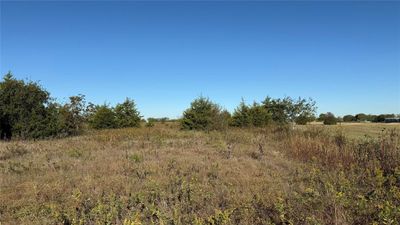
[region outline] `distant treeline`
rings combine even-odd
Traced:
[[[139,127],[145,121],[137,108],[134,100],[127,98],[123,103],[119,103],[114,107],[107,104],[98,105],[91,103],[86,103],[84,94],[70,97],[67,103],[60,103],[53,99],[47,91],[36,82],[30,81],[18,80],[8,72],[0,83],[0,139],[10,139],[14,137],[22,139],[33,139],[51,137],[61,137],[79,134],[87,127],[95,129],[135,127]],[[230,126],[239,127],[262,127],[271,124],[306,124],[311,121],[320,120],[327,124],[334,124],[339,120],[331,113],[321,114],[319,118],[315,117],[316,108],[314,100],[301,98],[295,99],[289,97],[277,98],[266,97],[263,102],[247,104],[242,100],[232,114],[207,98],[199,97],[193,101],[188,109],[183,112],[182,118],[173,121],[166,117],[162,118],[148,118],[146,126],[151,127],[156,122],[178,121],[182,129],[193,130],[217,130],[224,129]],[[354,116],[344,116],[343,121],[372,121],[380,122],[386,118],[395,115],[372,115],[358,114]]]
[[[333,116],[335,121],[338,122],[378,122],[376,123],[382,122],[386,122],[391,118],[398,118],[399,116],[400,115],[390,114],[381,114],[377,115],[360,113],[355,115],[346,115],[342,117],[336,117],[331,113],[327,112],[329,113],[323,113],[318,116],[317,121],[325,121],[327,117],[331,117]]]

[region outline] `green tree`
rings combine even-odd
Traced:
[[[288,123],[289,119],[288,112],[288,106],[289,106],[287,98],[283,99],[273,99],[270,97],[266,97],[266,98],[262,103],[267,110],[271,113],[272,119],[275,123],[282,124]]]
[[[239,105],[235,110],[233,113],[232,118],[232,124],[233,126],[242,127],[248,127],[252,125],[251,111],[249,106],[245,104],[243,98]]]
[[[357,122],[358,121],[367,121],[368,119],[368,115],[367,115],[363,113],[360,113],[355,116]]]
[[[226,120],[226,113],[224,113],[220,106],[214,103],[207,98],[203,97],[199,97],[192,102],[189,108],[185,110],[183,114],[183,118],[180,120],[182,129],[193,130],[216,130],[223,129],[227,127],[229,121]]]
[[[373,121],[374,122],[384,122],[386,118],[393,118],[397,117],[393,114],[381,114],[377,116],[376,116]]]
[[[142,117],[136,107],[136,105],[134,101],[128,98],[122,103],[116,105],[115,110],[116,119],[118,127],[122,128],[127,127],[138,127],[140,126],[140,122]]]
[[[72,96],[69,98],[69,102],[62,106],[59,106],[60,110],[59,111],[59,117],[61,121],[60,125],[59,126],[62,131],[62,133],[69,135],[73,135],[77,134],[83,129],[83,125],[85,121],[85,109],[86,105],[85,100],[85,96],[83,95],[78,95],[76,96]]]
[[[145,126],[148,127],[154,127],[155,123],[157,120],[153,118],[148,118],[146,123]]]
[[[306,125],[306,124],[315,120],[315,117],[311,116],[304,115],[300,115],[296,118],[295,122],[296,124],[301,125]]]
[[[345,115],[343,118],[343,122],[352,122],[356,121],[356,118],[352,115]]]
[[[276,98],[278,99],[273,99],[270,97],[268,97],[262,102],[264,106],[272,116],[273,121],[279,124],[284,124],[292,122],[301,121],[310,121],[314,120],[316,108],[315,103],[312,99],[304,99],[299,97],[297,100],[295,100],[289,97],[286,97],[282,99]]]
[[[252,126],[257,127],[263,127],[269,124],[271,120],[271,115],[265,107],[255,102],[251,105],[246,105],[244,101],[245,100],[242,100],[238,107],[235,110],[232,117],[232,125],[240,127],[248,127]]]
[[[22,80],[18,80],[13,77],[11,73],[7,73],[4,77],[2,82],[0,82],[0,108],[1,134],[2,138],[11,138],[11,136],[16,136],[23,139],[28,138],[39,138],[53,135],[58,130],[51,130],[49,124],[49,112],[47,107],[50,103],[50,94],[38,84],[31,81],[26,82]]]
[[[323,125],[333,125],[337,124],[337,120],[333,113],[329,112],[325,114],[323,123],[325,124]]]
[[[102,104],[104,105],[97,106],[94,113],[90,116],[89,123],[92,128],[97,129],[117,128],[118,127],[118,123],[116,118],[116,114],[113,109],[106,104]]]
[[[267,125],[271,122],[272,118],[271,114],[268,111],[264,106],[254,102],[252,106],[250,108],[250,114],[252,126],[259,127],[263,127]]]
[[[323,122],[325,120],[326,114],[325,113],[321,113],[317,119],[318,122]]]

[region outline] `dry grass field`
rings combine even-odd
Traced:
[[[337,125],[325,126],[320,122],[313,122],[312,124],[304,126],[307,127],[313,127],[317,126],[324,127],[324,129],[328,129],[334,131],[334,132],[339,131],[341,131],[345,133],[347,137],[352,138],[373,137],[378,137],[383,132],[387,130],[394,129],[400,131],[400,124],[398,123],[370,123],[350,122],[346,122],[338,123]]]
[[[313,125],[293,130],[289,128],[275,127],[260,129],[230,129],[226,131],[208,132],[181,131],[175,123],[158,124],[154,127],[92,131],[76,137],[53,140],[0,142],[0,224],[211,224],[400,224],[400,143],[399,126],[380,124],[363,124],[328,127]],[[363,137],[365,133],[371,137]]]

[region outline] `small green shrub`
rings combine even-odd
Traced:
[[[295,123],[299,125],[306,125],[308,123],[313,121],[314,119],[315,118],[308,116],[304,115],[300,115],[295,119]]]
[[[83,152],[81,150],[77,149],[71,149],[68,151],[68,155],[73,158],[81,158],[83,156]]]
[[[159,121],[157,119],[153,118],[148,118],[145,125],[147,127],[154,127],[155,123],[155,122]]]
[[[131,155],[130,156],[129,158],[132,162],[139,163],[143,162],[143,156],[142,156],[137,153],[135,153]]]
[[[94,104],[89,105],[87,110],[88,112],[88,121],[91,127],[95,129],[107,129],[118,128],[135,127],[139,127],[141,122],[141,117],[139,112],[136,108],[134,101],[128,98],[122,103],[117,105],[113,108],[106,104],[100,105],[92,105]]]
[[[335,125],[337,124],[337,120],[333,113],[327,112],[329,113],[326,113],[323,119],[324,126],[325,125]]]
[[[297,119],[302,122],[306,120],[306,121],[310,121],[314,120],[314,116],[316,109],[315,104],[317,103],[311,99],[298,98],[297,100],[290,97],[286,97],[281,99],[280,98],[274,99],[270,97],[266,97],[262,104],[268,111],[271,115],[274,122],[278,124],[286,124],[290,122],[296,122]]]
[[[117,125],[119,128],[132,127],[139,127],[140,125],[141,117],[139,112],[136,107],[136,105],[134,101],[128,98],[122,103],[121,104],[117,104],[114,111],[115,111],[116,121]]]
[[[181,120],[181,128],[188,130],[207,130],[205,131],[214,130],[218,130],[225,129],[228,125],[229,122],[227,112],[222,110],[220,106],[214,103],[207,98],[203,97],[199,97],[192,102],[190,108],[184,111],[183,116]]]
[[[238,107],[235,110],[232,116],[232,123],[230,123],[234,126],[241,127],[263,127],[267,125],[271,122],[271,115],[265,107],[255,102],[251,105],[250,106],[246,105],[244,101],[242,101]]]
[[[116,117],[116,115],[112,108],[105,104],[104,105],[98,106],[97,106],[96,110],[92,116],[90,117],[89,122],[90,126],[95,129],[115,128],[119,127],[118,126],[118,123]]]
[[[146,122],[145,126],[148,127],[154,127],[155,123],[152,121],[150,120]]]

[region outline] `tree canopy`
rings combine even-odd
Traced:
[[[207,98],[203,97],[199,97],[192,102],[189,108],[184,111],[183,116],[181,120],[181,128],[189,130],[215,130],[222,129],[228,126],[228,118],[227,111],[222,110],[220,106]]]
[[[83,129],[85,123],[88,122],[94,128],[99,128],[136,127],[140,125],[141,116],[135,105],[134,101],[128,98],[122,104],[117,104],[115,108],[110,108],[106,105],[99,106],[90,103],[86,106],[85,95],[70,96],[68,102],[61,104],[52,99],[49,92],[47,91],[36,82],[15,79],[12,74],[8,72],[0,83],[0,139],[10,139],[14,137],[22,139],[54,137],[58,137],[79,134]]]
[[[296,122],[302,123],[311,121],[315,118],[316,104],[312,99],[305,99],[300,97],[296,100],[290,97],[286,97],[282,99],[278,98],[274,99],[270,97],[266,97],[266,99],[262,103],[263,105],[268,111],[272,116],[272,120],[276,123],[280,124],[284,124],[292,122]]]

